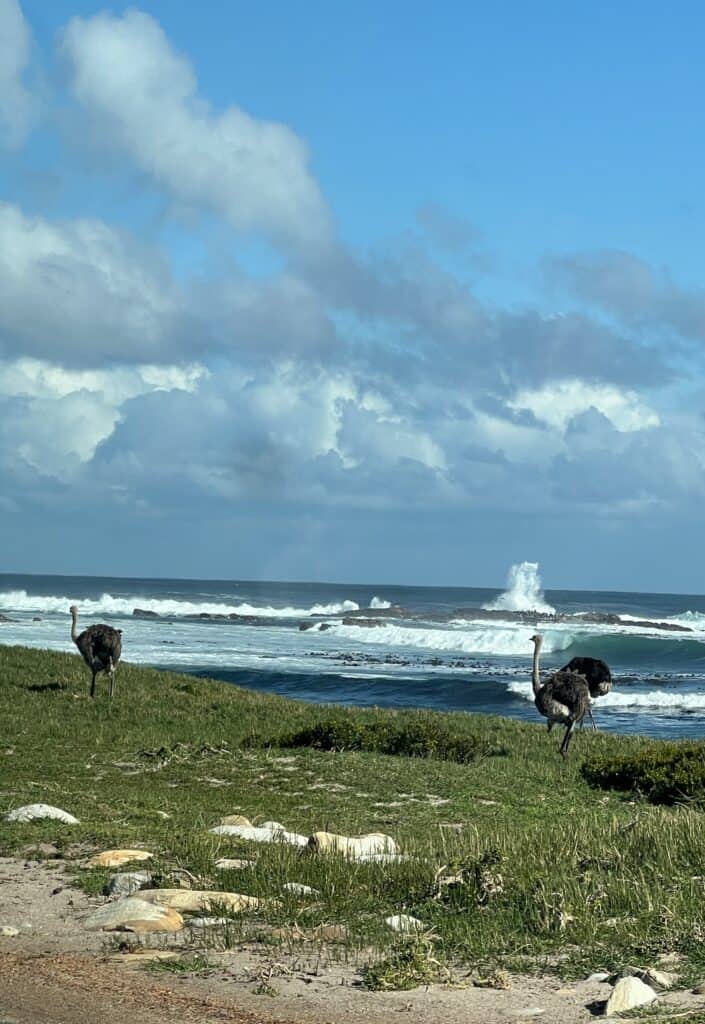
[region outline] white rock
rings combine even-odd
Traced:
[[[229,835],[254,842],[275,843],[283,843],[302,847],[308,845],[308,837],[296,833],[288,832],[280,827],[273,829],[262,827],[235,825],[220,825],[210,829],[209,833],[217,835]]]
[[[95,855],[86,862],[86,867],[119,867],[127,863],[151,859],[153,855],[149,851],[129,849],[110,849]]]
[[[58,820],[68,824],[75,824],[79,823],[77,818],[62,809],[46,804],[40,803],[36,804],[25,805],[8,812],[5,816],[5,820],[9,822],[28,822],[32,820],[48,818]]]
[[[586,980],[589,983],[600,983],[605,982],[609,980],[610,976],[609,972],[596,972],[590,975]]]
[[[0,927],[0,936],[10,938],[15,937],[20,934],[20,929],[13,926],[5,925]]]
[[[130,896],[142,889],[148,887],[152,881],[152,875],[148,872],[125,872],[112,875],[106,886],[106,894],[119,897]]]
[[[293,882],[288,882],[283,885],[283,889],[296,895],[307,896],[320,896],[320,891],[304,884]]]
[[[425,927],[420,920],[405,914],[400,914],[386,918],[385,923],[390,927],[397,931],[404,932],[411,932],[421,930]]]
[[[254,866],[255,862],[253,860],[233,858],[221,858],[215,862],[215,868],[219,870],[235,870],[246,869]]]
[[[617,982],[608,1000],[604,1011],[607,1016],[627,1011],[640,1006],[650,1005],[656,998],[656,994],[653,989],[636,977],[626,977]]]
[[[213,905],[227,907],[231,912],[236,913],[258,908],[264,902],[255,897],[247,895],[222,891],[200,890],[166,889],[148,889],[140,891],[140,899],[182,912],[194,913],[207,912],[211,909]]]
[[[349,858],[357,860],[374,855],[384,854],[388,855],[397,853],[397,847],[393,838],[387,835],[379,833],[373,833],[355,837],[351,837],[323,831],[314,833],[309,839],[307,845],[318,852],[326,852],[339,853]]]
[[[279,822],[273,821],[264,821],[259,827],[265,828],[269,829],[273,831],[286,831],[285,826]]]
[[[642,980],[648,984],[654,984],[659,988],[665,990],[671,989],[677,980],[678,976],[672,973],[664,972],[654,968],[649,968],[640,976]]]
[[[183,920],[177,912],[167,907],[152,903],[135,896],[131,896],[99,907],[85,919],[84,924],[88,930],[117,930],[136,923],[149,926],[153,926],[153,930],[179,930],[176,926],[183,927]]]

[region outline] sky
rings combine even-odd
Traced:
[[[126,8],[85,0],[0,0],[0,572],[501,586],[512,562],[538,561],[547,588],[702,592],[705,567],[701,509],[705,495],[705,292],[702,281],[705,68],[700,55],[705,13],[697,3],[565,3],[358,2],[354,4],[152,0]]]

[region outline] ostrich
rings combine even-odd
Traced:
[[[95,685],[96,675],[101,671],[105,671],[110,676],[110,686],[109,695],[112,700],[114,688],[114,676],[121,654],[122,632],[104,624],[97,624],[89,626],[78,635],[76,630],[78,611],[77,606],[72,605],[69,610],[72,617],[71,639],[75,643],[85,662],[92,673],[90,696],[95,697]]]
[[[539,673],[539,661],[542,635],[536,634],[530,638],[534,645],[532,681],[535,705],[540,713],[547,718],[549,732],[555,722],[566,726],[566,730],[560,749],[561,756],[565,759],[575,725],[582,721],[589,708],[590,693],[586,678],[578,673],[558,671],[552,675],[542,684]]]
[[[588,684],[591,699],[607,695],[612,687],[612,679],[611,672],[608,666],[603,660],[590,657],[574,657],[569,663],[561,668],[559,672],[575,672],[585,677]],[[590,706],[588,712],[594,730],[597,730]]]

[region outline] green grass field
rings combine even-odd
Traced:
[[[0,854],[9,855],[41,840],[57,842],[67,851],[138,845],[156,853],[155,871],[184,867],[210,887],[278,899],[263,916],[233,918],[228,941],[250,936],[270,942],[293,926],[310,935],[318,925],[344,924],[348,935],[341,952],[375,949],[383,957],[399,942],[383,918],[403,912],[421,919],[438,962],[492,968],[548,969],[578,975],[594,967],[609,969],[651,961],[660,952],[679,952],[699,977],[705,958],[705,818],[694,806],[657,807],[628,794],[591,788],[579,773],[585,756],[653,748],[655,742],[584,731],[576,735],[567,764],[558,757],[559,732],[483,715],[347,711],[339,715],[357,728],[449,736],[457,746],[478,752],[469,763],[359,751],[326,752],[309,747],[277,748],[281,738],[330,718],[332,709],[275,698],[220,683],[125,665],[119,669],[117,696],[111,705],[101,679],[96,700],[88,699],[89,674],[78,657],[15,647],[0,647],[0,812],[34,801],[57,805],[79,817],[80,825],[0,823]],[[323,829],[353,835],[376,830],[392,835],[411,860],[391,865],[357,865],[290,847],[257,845],[207,834],[228,813],[242,813],[256,823],[272,818],[304,834]],[[214,860],[226,856],[254,858],[252,870],[217,872]],[[286,895],[281,888],[288,881],[306,883],[321,892],[314,900]],[[99,892],[107,872],[77,871],[78,884]],[[438,885],[438,875],[458,877],[454,885]]]

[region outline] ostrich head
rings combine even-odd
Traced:
[[[541,634],[534,634],[529,638],[530,642],[534,643],[536,647],[540,647],[542,643],[543,638]]]
[[[71,605],[69,609],[70,614],[74,617],[78,616],[78,607],[75,605]]]

